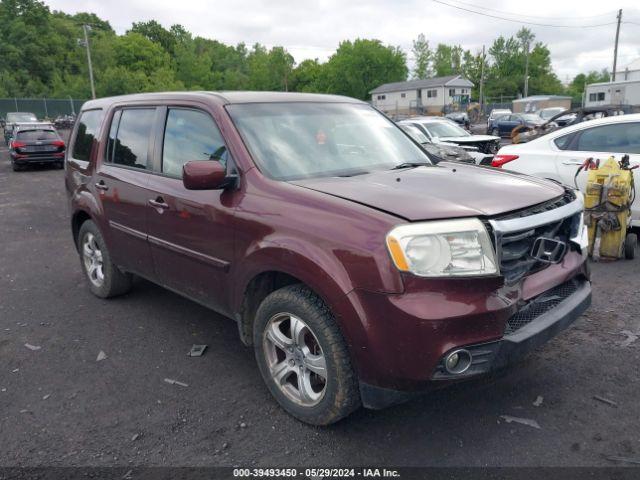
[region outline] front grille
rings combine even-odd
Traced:
[[[505,232],[494,232],[496,247],[500,264],[500,270],[505,279],[506,284],[511,285],[516,283],[526,275],[540,270],[546,267],[548,263],[540,262],[531,256],[533,245],[536,240],[541,237],[560,240],[568,245],[574,228],[579,219],[580,213],[529,229]],[[501,221],[521,218],[546,212],[563,206],[572,202],[576,197],[573,191],[567,190],[564,195],[543,203],[502,216],[496,219]]]
[[[479,152],[487,154],[495,154],[499,149],[500,145],[499,141],[490,140],[492,141],[472,142],[468,143],[464,143],[464,145],[469,146],[477,147]]]
[[[555,287],[529,301],[515,314],[509,318],[504,334],[507,335],[514,333],[530,323],[543,314],[554,308],[578,290],[579,286],[579,282],[575,279]]]

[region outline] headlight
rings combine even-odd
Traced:
[[[386,240],[388,249],[396,267],[400,270],[426,277],[479,276],[497,274],[498,270],[492,245],[486,229],[479,219],[465,219],[425,222],[398,226],[388,233]]]

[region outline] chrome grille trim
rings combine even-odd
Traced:
[[[583,211],[584,207],[581,198],[579,197],[572,202],[552,210],[524,217],[504,220],[494,219],[488,221],[496,232],[507,233],[529,230],[536,227],[559,221]]]

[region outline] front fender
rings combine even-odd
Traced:
[[[366,352],[367,341],[367,317],[360,315],[361,311],[348,295],[354,288],[348,271],[339,259],[321,248],[292,241],[285,244],[264,243],[258,248],[254,248],[239,265],[234,273],[234,279],[231,283],[236,286],[233,300],[234,312],[241,312],[244,294],[251,280],[262,273],[271,272],[280,272],[295,277],[315,292],[331,310],[345,339],[355,366],[361,376],[366,370],[366,366],[362,359],[362,352]]]
[[[312,289],[331,307],[337,303],[354,288],[348,273],[344,266],[335,256],[320,248],[293,239],[284,244],[277,244],[272,242],[264,241],[252,247],[237,265],[233,275],[235,288],[232,303],[236,312],[240,310],[244,294],[251,280],[260,274],[271,271],[285,273],[298,279]]]

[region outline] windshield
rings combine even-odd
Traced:
[[[432,137],[440,138],[441,137],[458,137],[469,136],[470,134],[465,130],[456,124],[452,122],[444,121],[433,121],[435,122],[424,123],[420,123],[429,133]]]
[[[413,138],[421,144],[430,143],[428,139],[425,134],[416,127],[412,125],[402,124],[397,124]]]
[[[376,169],[388,169],[407,162],[431,163],[427,154],[388,119],[367,105],[335,103],[266,103],[262,104],[237,104],[226,107],[260,170],[270,177],[279,180],[290,180],[317,177],[354,175]]]
[[[28,141],[51,140],[57,140],[58,138],[57,134],[51,130],[24,130],[18,132],[16,136],[18,140]]]
[[[566,110],[564,108],[558,107],[559,108],[555,108],[545,109],[539,112],[540,116],[541,117],[546,120]]]
[[[7,122],[36,122],[37,120],[36,116],[31,113],[13,112],[11,113],[7,113]]]

